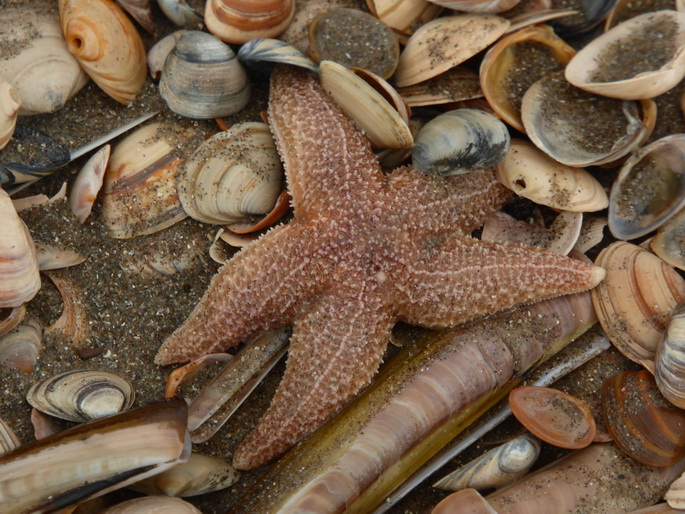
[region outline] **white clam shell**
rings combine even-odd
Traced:
[[[185,30],[178,30],[162,38],[151,47],[147,54],[147,58],[148,70],[151,77],[156,80],[160,78],[163,70],[164,64],[168,56],[171,52],[180,38],[185,32]]]
[[[78,220],[82,225],[90,214],[94,202],[103,183],[104,176],[110,156],[111,147],[108,143],[95,153],[86,163],[80,171],[73,185],[69,198],[70,206],[73,214]]]
[[[18,114],[21,104],[21,100],[18,95],[15,88],[8,82],[4,78],[0,77],[0,149],[4,148],[8,143],[14,132]]]
[[[202,144],[186,162],[179,178],[178,194],[184,209],[193,218],[207,223],[222,224],[240,222],[250,217],[267,214],[275,204],[281,190],[282,176],[282,166],[269,127],[265,123],[250,122],[235,125],[228,130],[216,134]]]
[[[670,319],[657,350],[655,361],[655,377],[658,388],[667,400],[681,409],[685,407],[685,304],[680,304],[671,312]]]

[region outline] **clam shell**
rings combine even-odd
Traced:
[[[78,350],[82,349],[90,334],[90,321],[86,311],[84,300],[84,296],[81,290],[68,275],[61,274],[59,271],[42,271],[55,285],[58,289],[62,298],[63,304],[63,308],[62,312],[57,320],[45,329],[45,334],[50,335],[69,342]]]
[[[344,112],[350,116],[366,134],[373,146],[381,148],[409,148],[413,143],[413,137],[407,123],[386,98],[357,74],[341,65],[331,61],[321,61],[320,66],[321,83],[323,87],[335,100]],[[378,83],[384,83],[383,79],[377,77]],[[387,90],[392,90],[392,86],[385,84]],[[397,94],[401,106],[401,100]]]
[[[33,385],[27,393],[27,400],[33,407],[42,412],[64,420],[79,422],[96,419],[112,415],[130,408],[135,398],[133,387],[127,380],[113,373],[100,370],[80,370],[61,373]]]
[[[611,232],[617,239],[632,239],[643,236],[656,229],[685,206],[685,134],[676,134],[661,139],[635,152],[624,164],[612,188],[610,195],[608,221]]]
[[[252,217],[266,214],[273,208],[281,191],[282,167],[269,127],[265,123],[249,122],[235,125],[228,130],[216,134],[200,146],[184,165],[179,179],[178,194],[184,209],[193,218],[208,223],[222,224],[239,222]]]
[[[409,86],[434,77],[463,62],[487,47],[506,31],[510,22],[503,18],[490,15],[464,15],[441,17],[425,24],[412,35],[400,57],[395,77],[395,84],[399,87]]]
[[[653,98],[673,88],[685,75],[685,14],[667,10],[648,13],[635,17],[616,26],[587,45],[571,61],[566,68],[565,76],[568,81],[577,87],[600,95],[629,100]]]
[[[143,512],[147,514],[202,514],[200,510],[190,503],[179,498],[163,496],[148,496],[146,497],[134,498],[100,511],[100,514],[139,514]]]
[[[685,210],[681,210],[672,218],[660,228],[655,236],[651,240],[650,246],[653,252],[670,265],[685,271]]]
[[[432,2],[425,0],[367,0],[366,2],[371,13],[391,28],[403,34],[411,34],[416,28],[437,17],[442,12],[443,7],[439,6]]]
[[[491,167],[503,160],[509,151],[510,137],[507,128],[500,120],[485,112],[477,109],[457,109],[440,115],[427,123],[418,134],[412,151],[412,163],[415,168],[428,174],[443,175],[452,175],[466,173],[470,171]]]
[[[104,176],[110,156],[111,147],[109,144],[104,146],[94,154],[86,163],[80,171],[72,186],[72,190],[69,196],[70,207],[72,212],[81,225],[90,214],[94,202],[103,183]]]
[[[679,304],[671,313],[669,322],[658,346],[655,361],[655,378],[658,388],[666,399],[681,409],[685,408],[685,304]]]
[[[155,80],[160,78],[163,70],[164,64],[168,56],[174,48],[185,30],[178,30],[162,38],[151,47],[147,54],[147,63],[150,76]]]
[[[208,30],[221,39],[230,43],[241,44],[255,38],[269,38],[278,36],[287,28],[293,17],[296,3],[292,0],[251,0],[247,2],[243,0],[207,0],[204,18]]]
[[[189,27],[189,28],[197,26],[202,23],[202,18],[201,13],[196,12],[185,0],[158,0],[157,2],[160,8],[163,12],[172,22],[178,26]]]
[[[602,210],[608,206],[608,198],[600,183],[585,170],[558,163],[527,141],[515,139],[511,141],[509,153],[496,167],[497,176],[501,183],[516,193],[537,203],[558,209],[575,212],[590,212]]]
[[[0,310],[0,337],[6,334],[9,332],[22,322],[26,315],[26,308],[24,303],[18,307]]]
[[[186,31],[180,38],[165,62],[159,85],[160,94],[171,110],[180,115],[196,119],[206,119],[226,116],[240,111],[248,103],[250,96],[250,85],[243,68],[231,48],[212,35],[198,31]]]
[[[39,269],[40,271],[60,269],[77,265],[85,261],[86,257],[75,251],[63,249],[42,243],[36,243],[36,247]]]
[[[561,5],[568,6],[575,11],[573,15],[555,20],[552,24],[556,32],[562,37],[567,38],[578,36],[589,31],[601,23],[608,15],[616,2],[616,0],[593,0],[591,1],[583,1],[570,3],[561,2]]]
[[[14,87],[8,82],[4,78],[0,77],[0,150],[7,145],[14,132],[21,101]]]
[[[187,133],[159,123],[153,123],[135,131],[118,143],[112,152],[104,179],[104,186],[102,192],[102,215],[114,238],[129,238],[153,233],[172,225],[186,216],[178,197],[176,181],[182,165],[182,139]]]
[[[154,26],[152,16],[151,0],[117,0],[118,4],[136,21],[149,33],[154,35]]]
[[[600,252],[595,263],[606,270],[606,278],[592,292],[593,304],[599,320],[608,338],[626,357],[641,364],[651,371],[654,371],[654,360],[658,344],[666,327],[668,315],[677,305],[685,300],[685,280],[673,269],[656,256],[637,246],[626,242],[615,242]]]
[[[0,456],[5,454],[17,448],[22,444],[14,432],[8,424],[2,419],[0,419]]]
[[[308,57],[304,55],[301,51],[287,43],[276,39],[262,38],[252,40],[242,45],[238,53],[238,58],[242,61],[249,67],[254,68],[260,71],[270,71],[277,64],[287,64],[302,67],[318,74],[318,65]]]
[[[147,71],[146,52],[139,34],[130,20],[112,0],[59,0],[60,19],[63,34],[70,52],[74,55],[84,70],[103,91],[120,103],[129,104],[134,101],[144,85]]]
[[[35,319],[29,319],[23,324],[18,326],[7,334],[0,337],[0,363],[11,369],[17,369],[25,373],[31,373],[35,366],[38,357],[42,349],[42,329],[40,323]]]
[[[70,53],[62,35],[57,17],[37,14],[28,10],[4,9],[0,13],[0,40],[5,48],[13,48],[12,52],[4,52],[0,60],[0,75],[6,78],[16,90],[21,102],[19,114],[24,115],[54,112],[59,109],[87,83],[88,77],[82,70],[78,62]]]
[[[17,214],[9,195],[0,187],[0,218],[3,224],[3,229],[0,233],[0,308],[13,308],[31,300],[37,293],[41,286],[35,246],[28,230]]]
[[[535,145],[556,160],[567,165],[579,167],[609,163],[615,161],[631,152],[648,137],[648,133],[645,116],[641,116],[637,103],[602,97],[581,90],[572,86],[558,73],[553,73],[538,81],[529,88],[522,98],[521,115],[526,132]]]
[[[455,67],[436,77],[415,85],[400,88],[396,90],[410,107],[442,104],[479,98],[483,97],[478,74],[466,68]]]
[[[448,496],[438,503],[430,514],[453,514],[461,512],[475,514],[498,514],[489,504],[485,498],[475,489],[467,488],[454,493]]]
[[[451,9],[460,11],[476,13],[483,13],[496,14],[506,11],[515,7],[522,0],[430,0],[436,4]]]

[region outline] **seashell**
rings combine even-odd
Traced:
[[[612,188],[609,201],[608,223],[612,234],[619,239],[632,239],[643,236],[656,229],[685,206],[685,133],[665,137],[635,152],[624,164]]]
[[[129,104],[134,101],[144,84],[147,71],[146,62],[146,52],[139,34],[133,24],[112,0],[59,0],[60,19],[63,33],[70,52],[75,56],[84,70],[105,93],[120,103]]]
[[[461,513],[478,514],[498,514],[480,494],[476,489],[467,488],[456,492],[448,496],[438,503],[430,514],[457,514]]]
[[[451,9],[465,12],[497,14],[514,8],[522,0],[430,0],[436,4]]]
[[[18,307],[10,309],[0,309],[0,336],[7,334],[9,332],[22,322],[26,315],[26,308],[24,303]]]
[[[685,433],[681,428],[685,422],[685,412],[673,406],[663,398],[651,373],[645,369],[637,371],[624,371],[606,380],[602,388],[601,398],[606,425],[616,445],[633,459],[650,466],[663,467],[672,465],[685,455]]]
[[[585,216],[583,221],[583,225],[576,244],[574,248],[580,252],[585,253],[590,249],[599,244],[604,238],[604,229],[608,224],[606,217],[589,217]]]
[[[601,23],[608,16],[617,0],[594,0],[590,2],[581,1],[569,3],[561,2],[561,5],[567,6],[575,11],[574,15],[556,19],[552,24],[555,30],[561,37],[570,38],[578,36],[591,30]]]
[[[166,59],[176,45],[181,36],[187,31],[184,30],[178,30],[162,38],[151,47],[147,54],[147,63],[149,73],[153,80],[158,80],[161,76]]]
[[[37,293],[41,286],[35,246],[28,230],[17,214],[9,195],[0,187],[0,217],[3,221],[3,229],[0,234],[0,308],[13,308],[31,300]]]
[[[592,292],[593,304],[599,320],[609,339],[627,358],[641,364],[651,371],[654,371],[654,360],[658,344],[666,327],[668,316],[677,305],[685,300],[685,280],[673,269],[656,256],[637,246],[626,242],[616,242],[601,251],[594,263],[606,269],[606,278]]]
[[[128,381],[116,374],[100,370],[79,370],[63,372],[33,385],[27,393],[27,401],[35,408],[46,414],[70,421],[81,422],[113,415],[130,408],[135,398],[133,387]]]
[[[685,3],[681,0],[653,0],[647,3],[635,2],[632,0],[618,0],[605,19],[604,26],[605,33],[618,24],[639,15],[660,10],[674,10],[681,11],[685,10]]]
[[[543,24],[561,18],[577,14],[577,11],[570,9],[556,9],[546,8],[552,4],[545,0],[540,1],[536,11],[534,6],[531,11],[520,11],[516,9],[502,14],[509,19],[511,24],[506,33],[512,33],[523,29],[532,25]],[[531,0],[529,5],[534,5],[536,0]],[[525,6],[525,0],[520,5]]]
[[[648,137],[647,118],[644,114],[641,119],[637,103],[601,97],[573,87],[558,73],[553,73],[538,81],[530,87],[524,95],[521,106],[522,121],[528,135],[535,145],[559,162],[572,166],[585,166],[609,163],[617,160],[632,151]]]
[[[50,511],[67,507],[81,501],[121,488],[186,460],[190,454],[190,444],[186,437],[186,406],[184,400],[174,399],[155,403],[105,419],[96,420],[56,434],[23,446],[12,452],[0,457],[0,502],[7,513]]]
[[[19,439],[14,432],[10,427],[4,420],[0,418],[0,456],[1,456],[19,447],[21,443]]]
[[[236,124],[228,130],[216,134],[202,144],[186,162],[179,177],[178,194],[186,213],[195,219],[208,223],[222,224],[239,222],[251,217],[267,214],[275,205],[282,188],[282,165],[267,124],[255,122]]]
[[[232,486],[239,478],[239,473],[229,464],[220,458],[193,453],[187,461],[167,470],[138,482],[131,487],[135,490],[149,494],[160,494],[177,497],[190,497],[217,491]]]
[[[190,28],[200,25],[202,22],[202,13],[199,13],[184,0],[158,0],[158,5],[165,15],[176,25]]]
[[[38,440],[43,439],[64,430],[63,422],[56,418],[43,413],[32,407],[30,419],[33,429],[35,439]]]
[[[600,183],[586,170],[565,165],[557,162],[528,142],[523,140],[515,139],[511,141],[509,153],[496,167],[496,173],[499,181],[514,192],[537,203],[561,210],[576,212],[590,212],[602,210],[608,206],[608,198]]]
[[[412,163],[415,168],[427,174],[442,175],[452,175],[466,173],[475,170],[491,167],[503,160],[509,151],[510,137],[507,128],[501,121],[486,112],[476,109],[460,109],[447,112],[438,116],[424,125],[417,136],[412,153]]]
[[[0,150],[6,146],[11,138],[14,132],[21,101],[14,87],[8,82],[4,78],[0,77]]]
[[[154,233],[170,226],[184,218],[186,215],[178,198],[176,181],[182,165],[182,157],[183,139],[190,136],[189,132],[159,123],[154,123],[140,128],[118,143],[112,152],[104,179],[104,185],[102,193],[102,215],[113,237],[123,239]]]
[[[395,77],[395,86],[402,87],[418,83],[436,76],[458,65],[484,49],[501,36],[507,29],[510,22],[506,19],[491,15],[465,15],[448,16],[429,21],[412,35],[400,57]]]
[[[685,77],[685,13],[665,10],[640,15],[622,23],[594,40],[580,51],[569,63],[565,71],[565,77],[574,86],[599,95],[629,100],[646,99],[653,98],[671,89]]]
[[[657,347],[654,376],[658,387],[662,394],[667,400],[681,409],[685,408],[685,304],[678,304],[671,313],[668,324]]]
[[[42,329],[39,322],[35,319],[29,319],[23,324],[18,326],[5,335],[0,337],[0,363],[11,369],[17,369],[27,374],[32,372],[42,349]]]
[[[559,390],[545,387],[526,386],[515,388],[509,395],[509,404],[515,417],[532,433],[547,443],[563,448],[578,449],[586,447],[593,441],[596,431],[595,421],[586,402]]]
[[[306,55],[309,44],[308,29],[311,22],[317,15],[339,7],[350,7],[357,6],[354,0],[318,0],[297,5],[295,11],[292,21],[283,33],[279,37],[279,39],[295,48]]]
[[[69,197],[71,211],[82,225],[91,212],[93,204],[102,185],[110,154],[111,147],[108,143],[95,153],[86,163],[80,171],[73,184],[71,193]]]
[[[152,13],[151,0],[117,0],[117,3],[136,21],[150,34],[154,35],[155,32],[152,17]]]
[[[68,49],[62,35],[57,17],[35,13],[31,10],[5,9],[0,14],[0,40],[4,48],[12,51],[4,51],[0,60],[0,75],[6,78],[16,90],[21,102],[19,115],[27,115],[53,112],[59,109],[87,83],[88,78]]]
[[[681,210],[667,222],[661,226],[657,233],[651,240],[650,246],[653,252],[670,265],[685,271],[685,210]]]
[[[466,68],[455,67],[438,76],[418,84],[397,89],[397,91],[410,107],[414,107],[430,105],[437,105],[454,102],[479,98],[483,97],[478,75],[474,72]]]
[[[521,101],[524,94],[531,85],[544,76],[552,72],[561,71],[576,52],[557,36],[548,25],[536,25],[513,33],[504,37],[489,49],[482,61],[480,69],[481,88],[492,109],[507,123],[521,132],[525,132],[521,116]]]
[[[366,3],[371,13],[388,26],[397,31],[404,34],[411,34],[416,28],[421,26],[437,17],[443,11],[442,7],[426,0],[367,0]]]
[[[317,62],[325,60],[336,62],[346,67],[357,67],[371,72],[385,79],[389,79],[395,71],[399,58],[399,42],[392,29],[371,15],[357,9],[339,8],[318,15],[309,26],[309,55]]]
[[[402,113],[398,113],[397,107],[406,110],[399,95],[393,96],[400,103],[395,103],[395,108],[390,104],[387,97],[354,72],[337,63],[330,61],[322,61],[320,65],[321,85],[332,96],[343,111],[353,119],[366,134],[374,147],[385,148],[409,148],[413,143],[413,137],[407,123],[402,117]],[[395,91],[382,78],[375,76],[376,84],[382,84],[385,91]]]
[[[44,271],[43,273],[50,278],[58,289],[62,298],[63,308],[61,315],[54,323],[45,329],[45,334],[65,340],[69,342],[78,350],[82,349],[90,334],[90,321],[86,311],[83,294],[81,290],[69,277],[58,272]]]
[[[163,496],[147,496],[128,500],[100,511],[100,514],[139,514],[143,512],[150,514],[202,514],[200,510],[190,503],[179,498]]]
[[[60,269],[77,265],[85,261],[87,258],[75,251],[61,249],[42,243],[35,243],[38,261],[39,271]]]
[[[318,65],[308,57],[304,55],[301,51],[287,43],[276,39],[261,38],[252,40],[242,45],[237,55],[239,60],[243,61],[248,67],[264,72],[270,72],[276,64],[286,64],[303,67],[315,73],[319,72]]]
[[[246,74],[231,48],[210,34],[198,31],[186,31],[180,38],[165,62],[159,85],[160,94],[171,110],[180,115],[195,119],[207,119],[225,116],[238,112],[248,103],[250,96],[250,86]]]
[[[204,18],[208,30],[222,40],[230,43],[241,44],[255,38],[269,38],[278,36],[287,28],[293,17],[295,9],[295,2],[291,0],[207,0]]]
[[[538,458],[540,451],[540,442],[530,434],[524,434],[505,443],[487,452],[446,476],[434,484],[433,487],[451,491],[456,491],[469,488],[480,490],[499,487],[520,477],[525,475]]]

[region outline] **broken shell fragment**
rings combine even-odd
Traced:
[[[117,0],[118,4],[136,21],[150,34],[154,35],[154,26],[152,16],[151,0]]]
[[[671,313],[668,324],[657,349],[654,374],[657,386],[667,400],[681,409],[685,408],[685,304],[679,304]]]
[[[262,38],[252,40],[242,45],[237,55],[239,59],[245,63],[248,67],[256,69],[260,71],[269,72],[277,64],[287,64],[302,67],[318,74],[318,65],[308,57],[304,55],[301,51],[287,43],[276,39]]]
[[[242,44],[252,39],[277,37],[287,28],[293,17],[295,9],[295,0],[208,0],[205,7],[204,20],[209,31],[224,41],[236,44]]]
[[[8,333],[0,338],[0,363],[5,365],[8,369],[17,369],[27,374],[32,372],[42,349],[42,329],[40,323],[35,319],[29,319],[23,324],[18,326]]]
[[[69,49],[84,70],[103,91],[120,103],[129,104],[134,101],[144,84],[147,72],[146,59],[146,52],[139,34],[131,21],[112,0],[59,0],[60,19],[63,33]]]
[[[57,320],[45,329],[45,334],[65,340],[72,344],[76,350],[83,348],[90,333],[91,328],[86,310],[83,292],[68,275],[63,274],[58,271],[48,271],[44,270],[43,272],[55,285],[58,289],[62,298],[63,304],[63,308],[62,312]]]
[[[561,210],[576,212],[592,212],[604,209],[608,204],[608,197],[600,183],[587,171],[557,162],[527,141],[515,139],[510,142],[510,150],[504,159],[496,165],[497,178],[501,183],[516,193],[537,203]]]
[[[653,98],[673,88],[685,75],[685,13],[664,10],[644,14],[630,19],[614,27],[585,46],[569,63],[565,71],[565,77],[569,82],[577,87],[599,95],[630,100]]]
[[[395,77],[395,84],[399,87],[409,86],[434,77],[465,61],[487,47],[504,33],[511,23],[503,18],[491,15],[465,15],[442,17],[429,22],[424,25],[412,35],[400,57]]]
[[[248,122],[235,125],[228,130],[216,134],[202,144],[186,162],[179,177],[178,194],[186,213],[195,219],[208,223],[223,224],[240,222],[267,214],[276,203],[282,188],[282,166],[267,124],[256,122]]]
[[[250,96],[250,84],[242,66],[229,46],[210,34],[198,31],[186,31],[181,36],[165,62],[159,85],[159,93],[172,111],[182,116],[195,119],[208,119],[226,116],[240,111],[248,103]]]
[[[656,229],[685,206],[685,134],[675,134],[661,139],[635,152],[624,164],[612,188],[610,195],[608,221],[610,230],[616,238],[628,240],[643,236]]]
[[[654,372],[654,360],[659,342],[666,327],[668,316],[677,305],[685,300],[685,280],[672,268],[656,256],[637,246],[626,242],[619,241],[611,244],[598,255],[595,264],[606,269],[606,278],[592,292],[593,303],[599,320],[608,338],[627,358],[644,366]]]
[[[180,38],[186,31],[182,29],[183,30],[178,30],[164,37],[155,43],[150,49],[147,54],[147,61],[149,73],[153,80],[156,80],[160,78],[163,70],[164,64],[168,56],[171,52]]]
[[[563,448],[578,449],[586,447],[593,441],[596,431],[595,422],[587,403],[575,397],[553,388],[529,386],[515,388],[509,395],[509,404],[515,417],[532,433],[547,443]]]
[[[110,154],[111,146],[108,144],[99,149],[86,163],[80,171],[73,185],[69,199],[71,210],[74,215],[82,225],[85,221],[90,214],[93,204],[102,185]]]
[[[190,503],[179,498],[163,496],[147,496],[129,500],[100,511],[100,514],[139,514],[143,512],[150,514],[202,514],[200,510]]]
[[[466,68],[455,67],[429,80],[396,90],[410,107],[433,105],[469,100],[483,97],[478,74]]]
[[[33,385],[27,394],[27,400],[33,407],[42,412],[69,421],[81,422],[109,416],[130,408],[133,403],[135,396],[132,385],[125,379],[113,373],[99,370],[80,370],[61,373]]]
[[[491,167],[503,160],[509,151],[510,137],[507,128],[500,120],[485,112],[477,109],[457,109],[440,115],[427,123],[418,134],[412,151],[412,163],[415,168],[427,174],[448,175],[467,173],[474,170]]]
[[[21,101],[14,87],[0,76],[0,150],[7,145],[14,132]]]

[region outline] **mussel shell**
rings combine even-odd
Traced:
[[[78,422],[86,421],[112,415],[131,407],[135,398],[133,387],[129,382],[122,377],[113,373],[99,370],[79,370],[64,372],[33,385],[27,394],[27,400],[35,408],[47,414],[66,420]]]
[[[413,166],[427,174],[444,175],[453,175],[493,166],[505,158],[509,150],[510,138],[507,128],[501,121],[486,112],[476,109],[458,109],[440,115],[426,124],[419,133],[413,148],[412,159]]]

